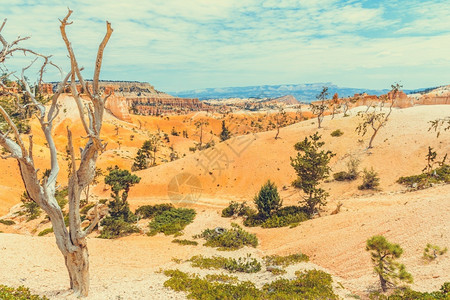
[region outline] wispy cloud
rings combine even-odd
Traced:
[[[450,62],[447,57],[450,49],[450,3],[439,1],[416,1],[297,0],[237,1],[186,0],[70,1],[46,1],[42,4],[24,0],[17,0],[1,10],[9,20],[4,32],[11,39],[18,35],[33,35],[26,45],[45,53],[52,53],[56,62],[67,68],[66,50],[59,34],[59,19],[64,16],[68,6],[74,10],[73,23],[68,31],[80,63],[86,67],[87,78],[91,74],[97,46],[104,33],[104,21],[109,19],[115,31],[105,54],[103,78],[110,79],[149,81],[160,90],[176,90],[207,87],[324,81],[332,81],[341,85],[374,88],[386,87],[394,81],[402,80],[405,86],[411,88],[445,83],[450,74]],[[49,73],[50,80],[58,79]]]

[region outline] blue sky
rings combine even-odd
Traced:
[[[55,1],[0,0],[1,6],[0,18],[9,18],[3,34],[11,40],[16,36],[32,35],[31,39],[23,44],[46,54],[52,54],[55,62],[68,69],[66,53],[59,31],[59,18],[65,17],[68,5],[74,12],[71,19],[75,22],[67,30],[81,66],[85,67],[85,78],[91,78],[97,47],[105,31],[104,21],[109,20],[115,30],[106,51],[101,78],[111,80],[133,80],[149,82],[159,90],[170,91],[215,87],[322,82],[332,82],[341,86],[367,88],[389,88],[393,82],[401,82],[407,89],[450,84],[450,1],[390,0],[343,1],[335,0],[269,0],[265,1],[247,0],[137,0]],[[18,57],[9,63],[10,68],[17,67],[31,58]],[[56,74],[49,72],[47,80],[57,80]],[[29,77],[33,78],[36,73],[30,72]]]

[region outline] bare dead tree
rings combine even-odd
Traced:
[[[324,116],[324,112],[326,111],[327,107],[325,100],[328,95],[328,87],[324,86],[320,94],[315,97],[318,99],[318,103],[311,103],[310,105],[312,113],[317,116],[318,124],[318,128],[321,128],[321,124],[323,120]]]
[[[280,106],[278,113],[276,113],[275,118],[275,124],[277,129],[277,133],[276,134],[275,139],[278,139],[279,137],[280,128],[285,126],[287,122],[287,114],[283,108],[281,107]]]
[[[376,136],[381,128],[386,125],[392,112],[398,92],[401,87],[398,83],[397,85],[392,85],[391,98],[385,95],[380,97],[381,101],[379,105],[379,110],[377,110],[377,106],[373,105],[369,106],[365,112],[360,111],[357,115],[361,118],[361,122],[358,125],[356,129],[357,133],[363,136],[366,134],[369,128],[372,129],[372,135],[369,142],[367,149],[372,148],[373,141]],[[387,114],[382,111],[386,102],[390,102],[389,110]]]
[[[435,119],[436,120],[429,121],[430,125],[428,131],[434,130],[436,133],[438,138],[440,136],[441,132],[442,131],[446,131],[450,130],[450,116],[447,116],[447,117]]]
[[[339,94],[335,93],[331,101],[332,115],[332,119],[334,119],[335,115],[341,107],[341,106],[338,95]]]
[[[25,91],[31,100],[31,105],[35,106],[37,110],[36,116],[46,139],[46,145],[50,153],[50,174],[41,181],[38,177],[39,170],[35,166],[33,158],[33,144],[32,135],[28,136],[29,141],[27,147],[15,124],[5,110],[0,105],[0,112],[7,123],[12,132],[0,132],[0,143],[9,153],[9,157],[17,160],[26,190],[31,199],[37,203],[49,216],[52,224],[57,245],[64,257],[70,280],[70,288],[74,294],[87,297],[89,289],[89,258],[86,237],[94,228],[98,221],[97,217],[88,228],[82,230],[79,210],[81,192],[94,180],[96,159],[105,146],[100,138],[106,96],[102,98],[98,85],[104,50],[113,31],[109,22],[106,22],[107,31],[98,49],[93,80],[91,90],[81,74],[82,69],[78,65],[75,55],[66,33],[65,27],[73,23],[68,21],[73,11],[69,10],[65,18],[61,20],[60,31],[68,52],[71,63],[71,70],[68,75],[63,76],[63,71],[59,69],[63,78],[52,98],[49,109],[38,101],[25,79],[24,73],[30,66],[23,68],[20,80],[25,87]],[[62,211],[55,198],[56,182],[59,171],[58,154],[52,134],[53,122],[59,112],[58,99],[68,85],[69,86],[77,106],[83,127],[86,133],[87,142],[81,151],[80,164],[77,168],[71,130],[67,128],[71,173],[68,186],[69,212],[69,229],[65,225]],[[49,61],[49,57],[18,46],[19,43],[28,38],[20,38],[9,44],[1,34],[6,21],[0,26],[0,41],[3,46],[0,56],[0,62],[4,62],[16,52],[33,55],[44,60],[40,73],[39,83],[42,83],[42,77],[47,65],[54,65]],[[16,94],[5,86],[1,84],[0,88],[3,94],[8,94],[18,98],[21,96]],[[77,80],[88,99],[86,105],[77,90]]]

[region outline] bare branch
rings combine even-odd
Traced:
[[[107,21],[106,23],[107,31],[104,38],[99,46],[96,60],[96,64],[93,79],[93,91],[94,95],[98,96],[99,94],[99,88],[98,84],[101,67],[102,62],[103,58],[104,49],[109,40],[113,30],[111,27],[111,23]]]
[[[86,230],[85,230],[81,233],[81,237],[85,237],[91,233],[95,227],[99,222],[100,220],[98,210],[98,203],[94,208],[94,212],[95,216],[91,223]]]
[[[7,21],[7,18],[5,18],[1,26],[0,27],[0,32],[1,32],[5,25]]]

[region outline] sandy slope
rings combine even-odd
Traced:
[[[209,256],[216,255],[239,257],[251,253],[255,258],[270,254],[285,255],[301,251],[309,255],[312,263],[302,264],[289,268],[288,276],[292,276],[295,270],[315,268],[323,269],[334,275],[334,281],[342,284],[346,290],[336,289],[342,297],[347,298],[351,293],[362,295],[376,285],[376,278],[372,272],[369,255],[364,249],[367,238],[376,234],[383,234],[391,241],[401,244],[405,252],[401,260],[416,279],[413,288],[425,291],[436,290],[442,283],[450,280],[450,258],[448,254],[431,263],[425,263],[421,258],[423,249],[428,242],[440,245],[450,245],[450,198],[450,185],[409,193],[389,193],[349,199],[345,201],[343,210],[340,214],[307,221],[295,228],[266,229],[254,228],[247,229],[257,234],[261,245],[256,249],[245,248],[235,252],[220,252],[204,246],[178,246],[170,242],[173,238],[160,235],[152,237],[133,236],[113,241],[89,238],[92,286],[90,299],[116,299],[119,295],[126,299],[181,299],[182,295],[171,292],[162,286],[167,277],[154,272],[161,268],[179,268],[185,271],[206,274],[202,270],[192,268],[186,263],[181,265],[171,262],[171,258],[187,259],[199,253]],[[62,258],[55,245],[52,237],[35,237],[6,234],[0,234],[0,282],[14,286],[25,284],[37,292],[59,299],[66,298],[67,278]],[[218,210],[200,210],[195,222],[186,228],[184,239],[200,233],[204,228],[218,226],[229,226],[230,219],[220,218]],[[250,279],[260,285],[274,278],[264,273],[252,275],[243,275],[241,279]]]
[[[294,203],[301,197],[290,185],[295,176],[289,157],[297,155],[292,145],[318,130],[315,119],[289,126],[280,130],[280,139],[274,140],[275,131],[247,135],[218,144],[214,147],[176,161],[138,172],[142,179],[141,184],[131,191],[130,196],[137,204],[145,203],[149,197],[168,200],[168,187],[171,180],[178,175],[187,172],[197,178],[201,185],[200,202],[210,202],[214,205],[222,203],[224,199],[237,199],[250,201],[263,183],[269,179],[276,182],[286,201]],[[429,121],[441,117],[450,115],[450,106],[422,106],[394,111],[386,127],[381,129],[374,142],[374,148],[366,152],[369,136],[361,137],[354,132],[359,120],[355,115],[355,109],[350,117],[338,117],[331,121],[328,115],[323,123],[324,128],[319,130],[326,144],[324,148],[330,149],[337,154],[333,159],[331,165],[334,172],[345,170],[345,163],[353,156],[361,161],[360,169],[372,167],[381,174],[381,188],[385,191],[395,191],[403,188],[394,182],[401,176],[420,173],[424,166],[428,146],[432,146],[442,156],[450,151],[450,132],[444,132],[438,140],[433,133],[428,132]],[[324,185],[335,200],[360,193],[357,188],[361,181],[350,183],[329,182]],[[340,137],[331,137],[329,133],[339,128],[345,133]]]
[[[374,234],[383,234],[391,241],[401,244],[405,251],[402,261],[415,278],[414,288],[421,290],[434,290],[450,278],[450,265],[449,254],[430,264],[425,264],[420,258],[427,242],[450,247],[450,186],[440,186],[418,192],[402,193],[403,187],[394,182],[399,176],[419,173],[426,163],[424,159],[428,146],[434,147],[440,155],[450,152],[450,132],[443,133],[439,139],[428,131],[428,121],[450,115],[450,106],[423,106],[394,111],[388,124],[380,132],[371,151],[366,151],[368,136],[361,145],[354,131],[357,123],[354,110],[351,117],[331,119],[327,117],[321,130],[327,148],[338,154],[332,161],[333,172],[344,170],[348,157],[353,156],[361,160],[361,167],[373,167],[380,174],[382,192],[363,192],[356,190],[360,181],[351,183],[331,182],[323,184],[330,192],[328,211],[334,209],[336,202],[342,201],[344,205],[340,214],[329,217],[326,212],[323,217],[308,221],[295,228],[267,229],[252,228],[247,230],[257,233],[261,245],[256,249],[245,249],[231,255],[244,256],[248,251],[257,256],[274,253],[287,254],[302,251],[309,255],[313,263],[327,269],[349,291],[342,291],[343,297],[351,292],[362,295],[377,282],[372,273],[369,255],[364,251],[365,241]],[[286,204],[296,204],[301,195],[288,186],[295,176],[288,157],[295,155],[293,144],[316,131],[315,121],[311,120],[283,128],[278,141],[274,139],[275,132],[265,132],[218,144],[213,150],[221,155],[221,163],[211,164],[207,157],[215,153],[207,150],[164,165],[138,172],[142,182],[132,190],[130,201],[133,208],[143,204],[167,202],[169,181],[183,171],[193,175],[201,182],[201,197],[189,205],[198,209],[199,213],[194,223],[188,226],[185,234],[187,238],[207,227],[227,226],[231,220],[220,218],[219,211],[233,199],[251,201],[254,194],[268,178],[277,183]],[[217,253],[210,248],[177,246],[171,243],[172,237],[158,237],[132,236],[113,241],[90,238],[92,274],[92,299],[115,299],[120,296],[125,299],[153,299],[182,298],[182,295],[165,290],[162,286],[165,276],[153,273],[161,267],[174,267],[171,257],[185,259],[197,253],[208,255]],[[51,237],[43,238],[5,234],[0,234],[0,282],[14,286],[25,284],[37,292],[65,299],[63,292],[67,285],[66,273],[62,259]],[[22,190],[14,163],[1,164],[5,171],[0,188],[0,213],[18,201],[10,199]],[[100,164],[104,166],[114,160],[114,154],[106,152],[100,159]],[[236,153],[229,148],[241,142],[249,142],[248,147]],[[100,183],[95,190],[99,197],[106,197],[109,193]],[[66,119],[56,128],[62,142]],[[114,130],[114,119],[105,125],[105,132],[111,134]],[[336,139],[329,134],[338,127],[345,133]],[[190,195],[191,189],[180,189],[182,195]],[[123,134],[131,134],[132,129],[124,127]],[[205,171],[201,163],[209,165]],[[0,231],[7,228],[0,223]],[[128,152],[128,146],[121,149]]]

